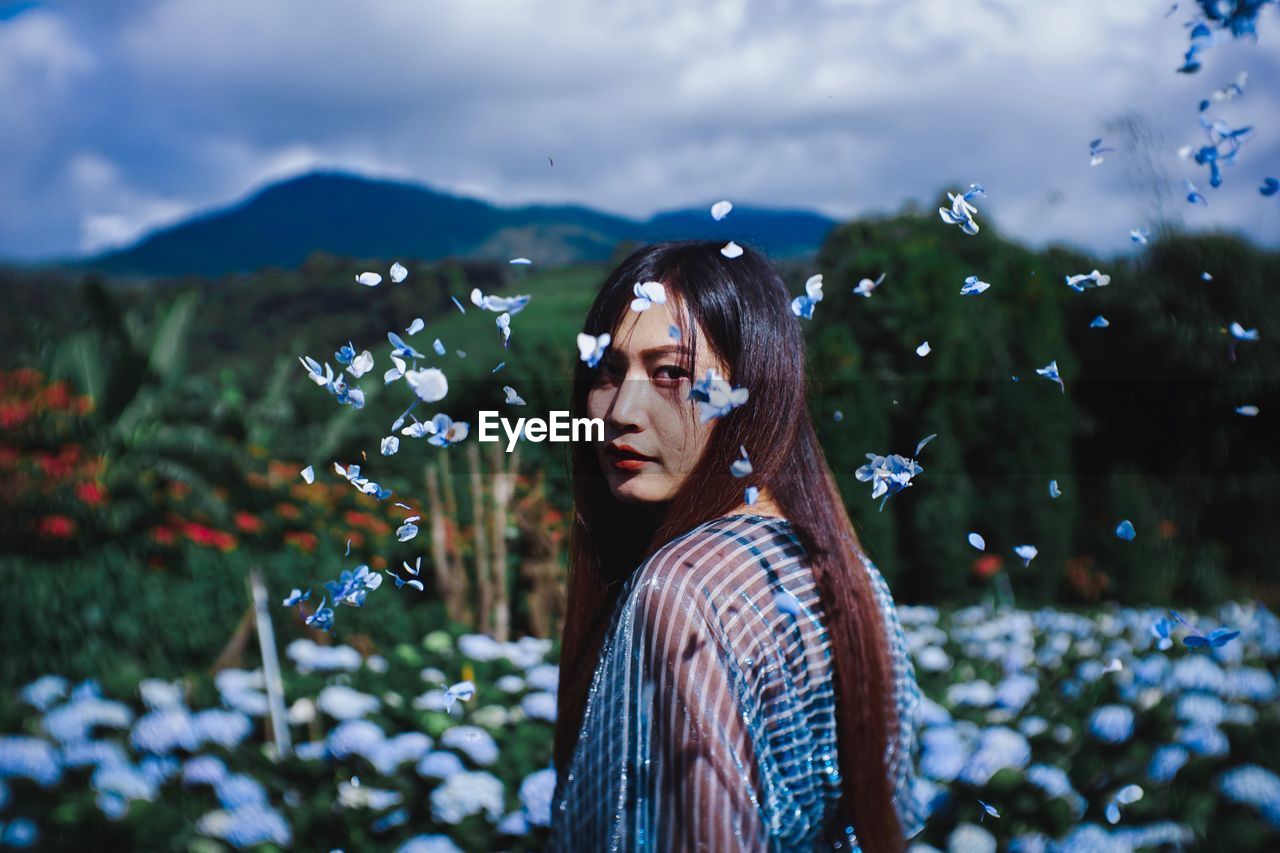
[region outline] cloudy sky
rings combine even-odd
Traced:
[[[1107,253],[1126,249],[1129,228],[1150,223],[1162,187],[1166,213],[1193,228],[1226,226],[1273,245],[1280,241],[1280,199],[1256,192],[1264,175],[1280,175],[1280,17],[1272,4],[1258,21],[1259,40],[1219,38],[1196,75],[1176,74],[1187,44],[1188,2],[1166,17],[1168,0],[756,0],[605,2],[586,0],[435,2],[428,0],[158,0],[0,2],[0,258],[35,259],[125,244],[151,229],[241,199],[266,183],[320,167],[404,179],[502,204],[571,202],[634,217],[725,198],[740,204],[812,209],[841,219],[896,211],[909,202],[929,203],[943,190],[982,182],[988,193],[978,218],[1030,243],[1073,242]],[[1204,169],[1176,156],[1178,147],[1204,141],[1196,104],[1244,71],[1250,74],[1243,98],[1215,105],[1208,115],[1256,129],[1220,189],[1209,191]],[[1090,168],[1087,142],[1098,135],[1121,150]],[[1200,184],[1211,206],[1195,208],[1183,201],[1185,176]]]

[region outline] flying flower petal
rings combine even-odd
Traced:
[[[1119,538],[1126,541],[1131,541],[1136,537],[1136,532],[1133,524],[1127,519],[1123,519],[1117,526],[1115,530],[1115,535]]]
[[[985,550],[985,539],[979,534],[975,532],[968,533],[967,542],[976,549],[981,550]]]
[[[872,293],[885,279],[887,273],[881,273],[881,275],[874,280],[866,278],[861,279],[858,284],[853,290],[854,294],[869,298]]]
[[[725,200],[721,200],[712,205],[711,210],[711,215],[715,221],[719,221],[729,214],[733,208],[732,202]]]
[[[303,480],[308,484],[314,483],[315,477],[313,465],[308,465],[300,472]]]
[[[363,272],[354,278],[360,284],[370,287],[376,286],[380,284],[382,280],[382,276],[374,272]]]
[[[740,257],[743,253],[743,249],[739,245],[732,241],[731,241],[722,247],[720,251],[723,256],[730,259]]]
[[[607,332],[597,336],[581,333],[577,334],[577,344],[580,356],[580,360],[585,362],[591,368],[595,368],[611,340],[611,334]]]
[[[447,395],[448,389],[447,379],[442,371],[437,368],[430,368],[419,370],[408,370],[404,376],[405,380],[421,400],[430,403],[439,401]]]
[[[398,262],[394,262],[389,271],[389,276],[392,282],[397,284],[402,282],[406,279],[408,272],[407,268]]]

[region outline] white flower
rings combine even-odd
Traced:
[[[483,771],[472,772],[463,771],[452,775],[444,783],[433,790],[430,796],[433,816],[444,823],[457,824],[470,815],[484,813],[490,822],[495,822],[502,816],[504,793],[501,781],[491,774]]]
[[[374,358],[370,351],[366,350],[354,357],[351,363],[347,368],[347,372],[351,374],[354,378],[359,379],[373,368],[374,362]]]
[[[405,380],[414,391],[417,396],[425,402],[432,403],[442,399],[448,394],[448,382],[443,372],[437,368],[428,368],[420,370],[410,370],[404,373]]]
[[[376,697],[362,693],[344,685],[335,684],[325,687],[316,698],[316,705],[321,711],[338,720],[348,720],[361,718],[380,708],[380,702]]]

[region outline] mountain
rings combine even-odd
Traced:
[[[314,172],[267,186],[239,203],[154,232],[130,246],[89,257],[58,262],[56,266],[108,274],[153,277],[194,274],[209,277],[252,272],[268,266],[295,268],[316,251],[354,258],[432,260],[447,257],[506,259],[523,255],[545,264],[607,260],[622,240],[646,242],[671,238],[732,239],[762,249],[776,257],[803,256],[815,252],[836,221],[808,211],[739,207],[719,223],[710,217],[709,206],[660,213],[643,222],[571,205],[502,207],[408,183],[367,178],[339,172]]]

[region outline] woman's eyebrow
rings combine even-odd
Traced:
[[[677,353],[685,354],[689,352],[689,348],[682,345],[669,344],[644,350],[639,353],[642,358],[648,358],[656,356]]]

